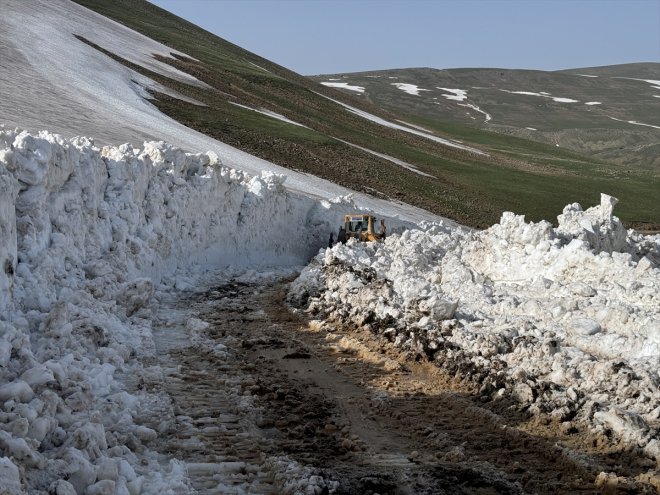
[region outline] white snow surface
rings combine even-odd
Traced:
[[[608,116],[610,119],[622,122],[625,122],[634,125],[644,126],[653,128],[658,129],[660,129],[660,126],[658,126],[650,124],[643,123],[636,121],[632,120],[628,120],[628,121],[610,116]]]
[[[457,89],[453,89],[441,87],[436,88],[441,90],[446,91],[451,94],[442,94],[441,96],[445,97],[446,99],[458,101],[464,101],[467,97],[467,90]]]
[[[374,151],[369,149],[349,142],[335,137],[335,139],[348,145],[384,159],[396,164],[402,167],[420,175],[433,178],[437,178],[434,176],[421,171],[413,165],[404,161],[388,155]]]
[[[366,326],[406,349],[429,356],[440,366],[463,377],[467,369],[480,378],[481,392],[496,400],[509,394],[535,411],[547,411],[562,421],[576,416],[597,429],[609,428],[626,442],[639,446],[660,464],[660,445],[657,435],[660,419],[660,236],[645,236],[625,229],[612,213],[616,199],[602,194],[601,204],[585,211],[576,203],[567,206],[558,218],[558,229],[547,222],[525,223],[524,217],[504,212],[499,224],[481,232],[468,232],[441,224],[422,224],[420,228],[388,237],[383,244],[350,241],[319,254],[293,284],[290,301],[326,318]]]
[[[349,83],[343,82],[334,82],[328,81],[326,82],[321,82],[322,85],[329,87],[344,89],[350,90],[359,93],[364,93],[365,87],[358,86],[354,85],[350,85]]]
[[[579,102],[579,100],[563,97],[554,97],[549,93],[545,92],[541,92],[537,93],[538,92],[522,91],[513,91],[502,89],[499,90],[505,92],[512,94],[515,94],[531,96],[537,96],[551,99],[556,102],[565,103],[575,103]]]
[[[442,96],[449,100],[452,100],[460,102],[465,101],[468,97],[467,90],[446,88],[440,87],[436,88],[447,92],[450,94],[442,94]],[[475,104],[467,103],[458,103],[459,106],[470,108],[484,115],[485,119],[484,122],[492,121],[492,116],[488,113]],[[466,112],[468,115],[470,114]]]
[[[591,102],[585,102],[585,105],[591,106],[596,105],[601,105],[602,103],[603,102],[593,101]]]
[[[143,360],[154,353],[150,305],[160,288],[191,288],[198,276],[218,268],[302,266],[325,243],[346,211],[358,208],[347,198],[321,200],[285,189],[283,176],[265,170],[257,176],[223,166],[215,153],[190,154],[162,142],[147,142],[139,149],[128,146],[96,148],[87,138],[66,139],[47,132],[36,134],[0,129],[0,345],[0,487],[20,487],[10,493],[56,493],[97,493],[110,471],[115,493],[168,494],[188,493],[185,470],[176,458],[162,464],[148,446],[158,433],[140,423],[141,409],[161,399],[143,391],[130,394],[117,375],[141,377]],[[406,225],[390,218],[391,227]]]
[[[291,124],[302,127],[309,128],[304,125],[290,119],[278,113],[264,108],[258,109],[244,105],[234,102],[228,102],[236,106],[259,113],[278,120]]]
[[[261,70],[266,72],[271,73],[270,71],[252,62],[248,62],[255,67],[256,67]]]
[[[478,112],[484,114],[485,118],[484,122],[489,122],[492,118],[492,116],[488,113],[476,105],[467,103],[463,104],[459,103],[458,105],[473,109],[474,110]]]
[[[391,83],[391,85],[395,86],[402,91],[406,93],[411,95],[418,96],[420,91],[429,91],[431,90],[421,88],[414,84],[406,83]]]

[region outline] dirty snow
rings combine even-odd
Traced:
[[[373,122],[383,126],[403,131],[423,137],[447,146],[462,149],[477,154],[488,156],[487,154],[479,150],[444,139],[418,130],[396,124],[381,118],[362,110],[356,108],[339,101],[318,93],[317,94],[342,106],[348,111]]]
[[[354,91],[360,93],[364,93],[365,88],[360,86],[351,85],[345,82],[333,82],[327,81],[329,82],[321,82],[322,85],[329,87],[344,89]]]
[[[418,96],[420,91],[429,91],[431,90],[421,88],[416,85],[407,83],[391,83],[391,85],[395,86],[399,89],[408,94]]]
[[[562,421],[578,419],[597,431],[610,430],[627,445],[640,448],[660,466],[660,441],[657,436],[660,418],[660,236],[645,236],[625,229],[612,213],[616,199],[602,194],[600,205],[584,211],[578,203],[568,205],[558,218],[558,229],[547,222],[525,223],[524,217],[505,212],[499,223],[482,232],[467,232],[440,224],[423,224],[420,228],[389,237],[383,244],[351,241],[320,253],[291,287],[290,302],[324,318],[360,325],[381,335],[410,352],[427,357],[457,376],[472,375],[492,401],[508,397],[528,405],[531,411],[548,413]]]
[[[273,111],[264,108],[258,109],[254,108],[234,102],[229,101],[229,103],[236,106],[256,112],[278,120],[291,124],[302,127],[309,128],[282,115]]]

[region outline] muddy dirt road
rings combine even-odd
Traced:
[[[181,311],[196,314],[198,319],[188,320],[186,336],[179,325],[164,325],[155,334],[160,364],[168,372],[163,386],[172,403],[172,421],[159,440],[161,451],[185,461],[194,488],[200,493],[306,493],[422,494],[573,493],[655,493],[652,486],[635,477],[649,468],[634,452],[626,452],[576,426],[567,429],[549,419],[527,417],[514,403],[482,402],[470,386],[445,375],[429,363],[411,361],[389,344],[357,329],[332,327],[323,322],[309,321],[289,311],[285,304],[286,280],[255,284],[231,281],[176,302]],[[602,472],[616,472],[619,477],[598,476]]]

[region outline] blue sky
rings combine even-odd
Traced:
[[[500,0],[408,0],[296,0],[150,0],[155,4],[265,58],[305,75],[410,67],[432,67],[436,68],[479,67],[520,68],[549,70],[635,62],[660,62],[660,0]]]

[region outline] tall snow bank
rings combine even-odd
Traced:
[[[548,412],[562,421],[583,420],[642,448],[660,462],[660,375],[660,236],[643,236],[630,230],[627,234],[611,210],[616,200],[603,194],[601,205],[584,211],[578,204],[569,205],[559,217],[559,227],[554,229],[549,222],[525,223],[524,217],[505,212],[499,223],[482,232],[467,232],[429,223],[389,238],[382,244],[349,242],[320,253],[293,284],[289,296],[292,303],[336,322],[362,325],[386,337],[414,355],[424,355],[449,372],[479,384],[479,394],[494,401],[510,395],[535,412]]]
[[[223,167],[214,154],[189,154],[161,142],[145,144],[141,150],[128,146],[96,148],[88,138],[67,139],[45,132],[36,135],[15,131],[0,131],[0,485],[15,493],[186,493],[185,475],[176,460],[162,465],[148,447],[159,433],[140,421],[142,406],[164,400],[143,390],[129,394],[117,375],[141,377],[143,359],[154,353],[151,324],[154,287],[161,283],[187,288],[196,275],[224,266],[302,265],[324,244],[347,205],[341,202],[322,202],[289,192],[283,187],[284,177],[266,172],[257,177]]]

